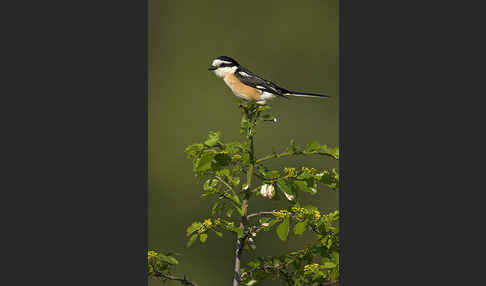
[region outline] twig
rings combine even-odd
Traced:
[[[241,274],[241,278],[245,278],[244,277],[249,275],[256,271],[261,270],[265,270],[263,271],[270,270],[277,270],[281,273],[284,278],[283,280],[289,285],[293,285],[293,282],[290,276],[286,273],[278,266],[270,267],[272,266],[263,265],[249,270]]]
[[[248,219],[254,216],[269,215],[274,215],[274,212],[272,211],[263,211],[261,212],[250,214],[247,216]]]
[[[265,265],[257,267],[256,267],[249,270],[241,274],[241,276],[242,278],[248,275],[249,275],[254,272],[259,270],[263,270],[274,269],[278,267],[272,267]]]
[[[158,272],[154,274],[154,276],[159,277],[165,278],[165,279],[178,281],[184,284],[184,285],[199,286],[197,283],[187,280],[185,277],[183,278],[173,276],[164,274],[159,272]]]
[[[236,193],[233,188],[228,184],[230,183],[228,183],[220,177],[219,176],[215,176],[215,178],[221,182],[229,189],[236,195]]]
[[[277,158],[294,155],[306,155],[319,154],[328,156],[334,159],[338,159],[336,157],[330,154],[324,153],[320,153],[316,151],[305,151],[297,152],[290,151],[286,152],[283,152],[279,154],[272,154],[261,158],[256,161],[256,163],[260,163],[264,161],[272,159]]]

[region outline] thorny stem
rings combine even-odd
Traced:
[[[249,123],[249,129],[247,135],[247,143],[250,149],[249,152],[250,160],[249,169],[247,173],[247,177],[245,191],[243,200],[242,205],[242,209],[243,213],[241,222],[240,226],[244,231],[248,224],[248,202],[250,195],[251,180],[252,180],[254,165],[255,165],[254,146],[254,139],[253,141],[254,130],[256,123],[256,110],[250,110],[244,107],[243,108],[247,119]],[[234,273],[233,286],[239,286],[240,280],[241,257],[244,245],[247,238],[249,234],[247,234],[242,237],[237,239],[236,251],[235,256],[235,262]]]

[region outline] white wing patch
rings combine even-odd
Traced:
[[[252,77],[250,75],[242,71],[240,71],[239,74],[246,77]]]
[[[259,89],[265,90],[266,88],[262,86],[257,85],[256,88]]]

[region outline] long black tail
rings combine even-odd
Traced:
[[[329,98],[330,96],[323,94],[306,93],[300,92],[290,91],[287,93],[284,94],[286,95],[300,97],[316,97],[325,98]]]

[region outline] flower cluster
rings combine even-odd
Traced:
[[[316,170],[317,169],[313,168],[302,167],[302,172],[305,173],[309,174],[314,175],[316,174]]]
[[[296,169],[294,168],[284,168],[284,171],[287,177],[294,177],[298,176],[296,174]]]
[[[291,212],[300,220],[305,220],[303,219],[307,218],[315,220],[319,220],[321,217],[321,213],[317,210],[311,210],[304,208],[294,206],[294,207],[291,208]]]
[[[319,270],[319,264],[313,263],[315,264],[309,264],[304,266],[304,274],[311,274]]]
[[[158,253],[154,251],[148,251],[148,259],[150,259],[156,257],[157,257]]]
[[[211,220],[212,219],[207,219],[203,222],[203,226],[208,227],[212,225],[213,224]]]
[[[303,220],[305,215],[307,214],[307,210],[304,208],[302,208],[294,206],[294,207],[291,208],[292,213],[294,213],[298,219]]]
[[[291,213],[289,211],[285,210],[278,210],[280,211],[276,211],[275,210],[274,215],[279,218],[283,218],[290,217]]]

